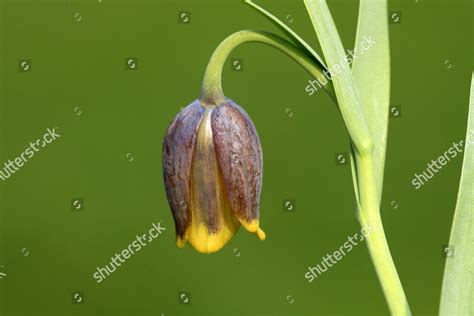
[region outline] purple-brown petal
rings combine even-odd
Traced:
[[[243,220],[249,223],[254,220],[259,218],[259,202],[262,184],[263,163],[261,145],[257,132],[250,118],[242,108],[229,99],[225,100],[227,101],[213,110],[211,120],[214,141],[218,159],[221,167],[226,188],[227,195],[234,213],[239,220]]]
[[[191,212],[190,207],[191,203],[190,194],[190,178],[192,161],[197,131],[205,110],[200,104],[200,100],[195,100],[178,114],[168,128],[164,140],[162,149],[163,157],[163,170],[166,193],[173,215],[175,223],[177,235],[182,237],[191,221]]]

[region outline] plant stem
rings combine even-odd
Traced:
[[[222,41],[216,49],[211,57],[205,72],[202,89],[201,102],[206,105],[217,105],[225,101],[225,97],[222,88],[222,72],[225,62],[232,51],[238,46],[244,43],[251,42],[256,42],[268,45],[286,54],[300,65],[312,75],[316,79],[320,82],[327,82],[327,84],[320,84],[324,89],[337,105],[337,103],[332,84],[328,79],[324,77],[323,71],[326,71],[318,63],[293,44],[279,36],[271,33],[260,31],[243,30],[232,34]]]
[[[378,197],[374,175],[372,159],[372,154],[367,154],[361,155],[357,154],[358,178],[360,191],[360,209],[358,215],[358,219],[362,227],[372,227],[374,230],[366,236],[366,242],[377,274],[390,310],[392,315],[399,316],[407,316],[411,314],[407,300],[393,261],[386,239],[380,215]]]
[[[366,236],[366,240],[370,254],[392,315],[399,316],[407,316],[411,315],[405,295],[387,244],[380,216],[378,196],[374,174],[372,158],[373,154],[373,144],[363,119],[353,122],[346,122],[347,129],[361,123],[362,133],[352,133],[351,137],[357,136],[358,143],[354,143],[356,160],[360,208],[357,216],[362,227],[373,226],[376,230]],[[277,49],[290,57],[311,74],[319,83],[329,81],[326,85],[320,84],[335,103],[338,104],[333,85],[324,75],[325,69],[316,61],[292,43],[276,35],[267,32],[244,30],[235,33],[227,37],[216,49],[210,59],[205,72],[200,100],[205,105],[217,105],[226,101],[222,88],[222,70],[229,55],[236,47],[244,43],[253,42],[263,43]],[[353,114],[355,105],[348,104],[348,113]],[[360,116],[355,115],[347,115],[351,118]]]

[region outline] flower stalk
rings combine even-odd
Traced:
[[[293,44],[279,36],[268,32],[260,31],[244,30],[232,34],[222,41],[215,50],[211,57],[206,69],[203,81],[201,98],[201,102],[205,105],[216,105],[222,103],[225,99],[222,87],[222,71],[225,63],[231,52],[237,47],[245,43],[254,42],[268,45],[284,53],[295,61],[317,80],[321,83],[326,80],[323,73],[325,69]],[[333,101],[337,103],[335,93],[332,85],[329,81],[327,85],[322,85],[327,93]]]
[[[357,215],[361,227],[366,227],[368,224],[375,228],[373,232],[366,237],[367,246],[389,308],[392,315],[401,316],[407,316],[411,315],[408,303],[394,263],[387,242],[380,214],[378,196],[374,174],[373,159],[373,154],[360,155],[356,154],[356,159],[358,179],[358,183],[360,195],[360,206]]]
[[[364,119],[345,121],[349,131],[356,124],[361,127],[357,130],[365,132],[359,138],[364,140],[355,144],[356,169],[359,190],[358,194],[359,206],[358,219],[362,227],[366,225],[372,225],[377,228],[374,233],[367,237],[367,245],[389,307],[393,315],[410,315],[410,313],[403,289],[390,253],[383,228],[379,210],[379,203],[373,168],[373,150],[372,141],[367,131]],[[292,43],[274,34],[261,31],[244,30],[234,33],[221,42],[212,55],[205,72],[200,102],[206,105],[215,105],[224,102],[225,98],[222,86],[222,70],[227,59],[233,50],[240,45],[245,43],[254,42],[265,44],[277,49],[290,57],[311,74],[316,80],[325,82],[323,71],[327,71]],[[324,87],[327,93],[335,103],[339,105],[332,83],[329,81]],[[347,113],[358,112],[351,117],[360,117],[359,105],[347,103]],[[344,89],[344,85],[339,85],[339,90]],[[338,90],[338,94],[345,93]]]

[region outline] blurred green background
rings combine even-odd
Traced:
[[[229,60],[224,73],[224,91],[250,114],[260,135],[264,153],[264,183],[261,204],[261,223],[268,237],[262,242],[242,229],[224,249],[213,255],[200,255],[188,246],[185,250],[175,248],[174,226],[164,191],[161,167],[161,144],[165,129],[179,109],[198,97],[203,71],[212,51],[228,34],[245,28],[280,31],[240,1],[44,0],[0,0],[0,163],[16,157],[49,128],[56,127],[61,138],[41,150],[9,179],[0,182],[0,274],[0,316],[148,315],[388,315],[388,311],[365,245],[360,245],[311,284],[304,277],[308,267],[318,264],[323,256],[338,249],[352,235],[359,232],[349,165],[337,165],[336,154],[348,152],[348,139],[336,108],[321,90],[310,97],[304,89],[311,77],[290,59],[270,48],[255,43],[236,48],[231,57],[242,61],[241,71],[233,71]],[[384,193],[381,210],[389,244],[414,315],[437,315],[444,262],[442,247],[447,244],[463,159],[457,157],[419,191],[410,184],[414,174],[424,171],[426,164],[465,137],[472,58],[472,1],[411,0],[389,2],[389,11],[399,12],[399,23],[390,25],[392,66],[391,104],[401,106],[401,117],[391,119]],[[167,230],[98,285],[91,274],[160,219]],[[285,21],[321,52],[302,1],[256,1]],[[353,47],[357,19],[358,1],[331,0],[329,4],[346,49]],[[191,304],[181,304],[178,292],[189,292]],[[83,210],[72,210],[72,200],[83,199]],[[127,70],[126,59],[133,56],[136,70]],[[75,291],[83,292],[82,304],[72,301]],[[29,71],[20,71],[21,60],[29,60]],[[284,209],[286,199],[295,203],[291,212]],[[181,14],[186,12],[188,19],[180,20]]]

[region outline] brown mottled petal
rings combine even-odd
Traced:
[[[211,119],[213,133],[216,150],[223,175],[227,194],[236,217],[249,223],[254,220],[259,218],[259,202],[262,183],[263,163],[261,145],[257,132],[251,120],[244,110],[228,98],[226,102],[214,109]]]
[[[190,223],[191,219],[190,203],[190,194],[189,190],[192,159],[197,131],[205,110],[200,104],[199,100],[195,100],[178,114],[170,125],[166,133],[162,149],[163,157],[163,172],[165,185],[168,201],[172,210],[176,228],[176,234],[182,237]]]

